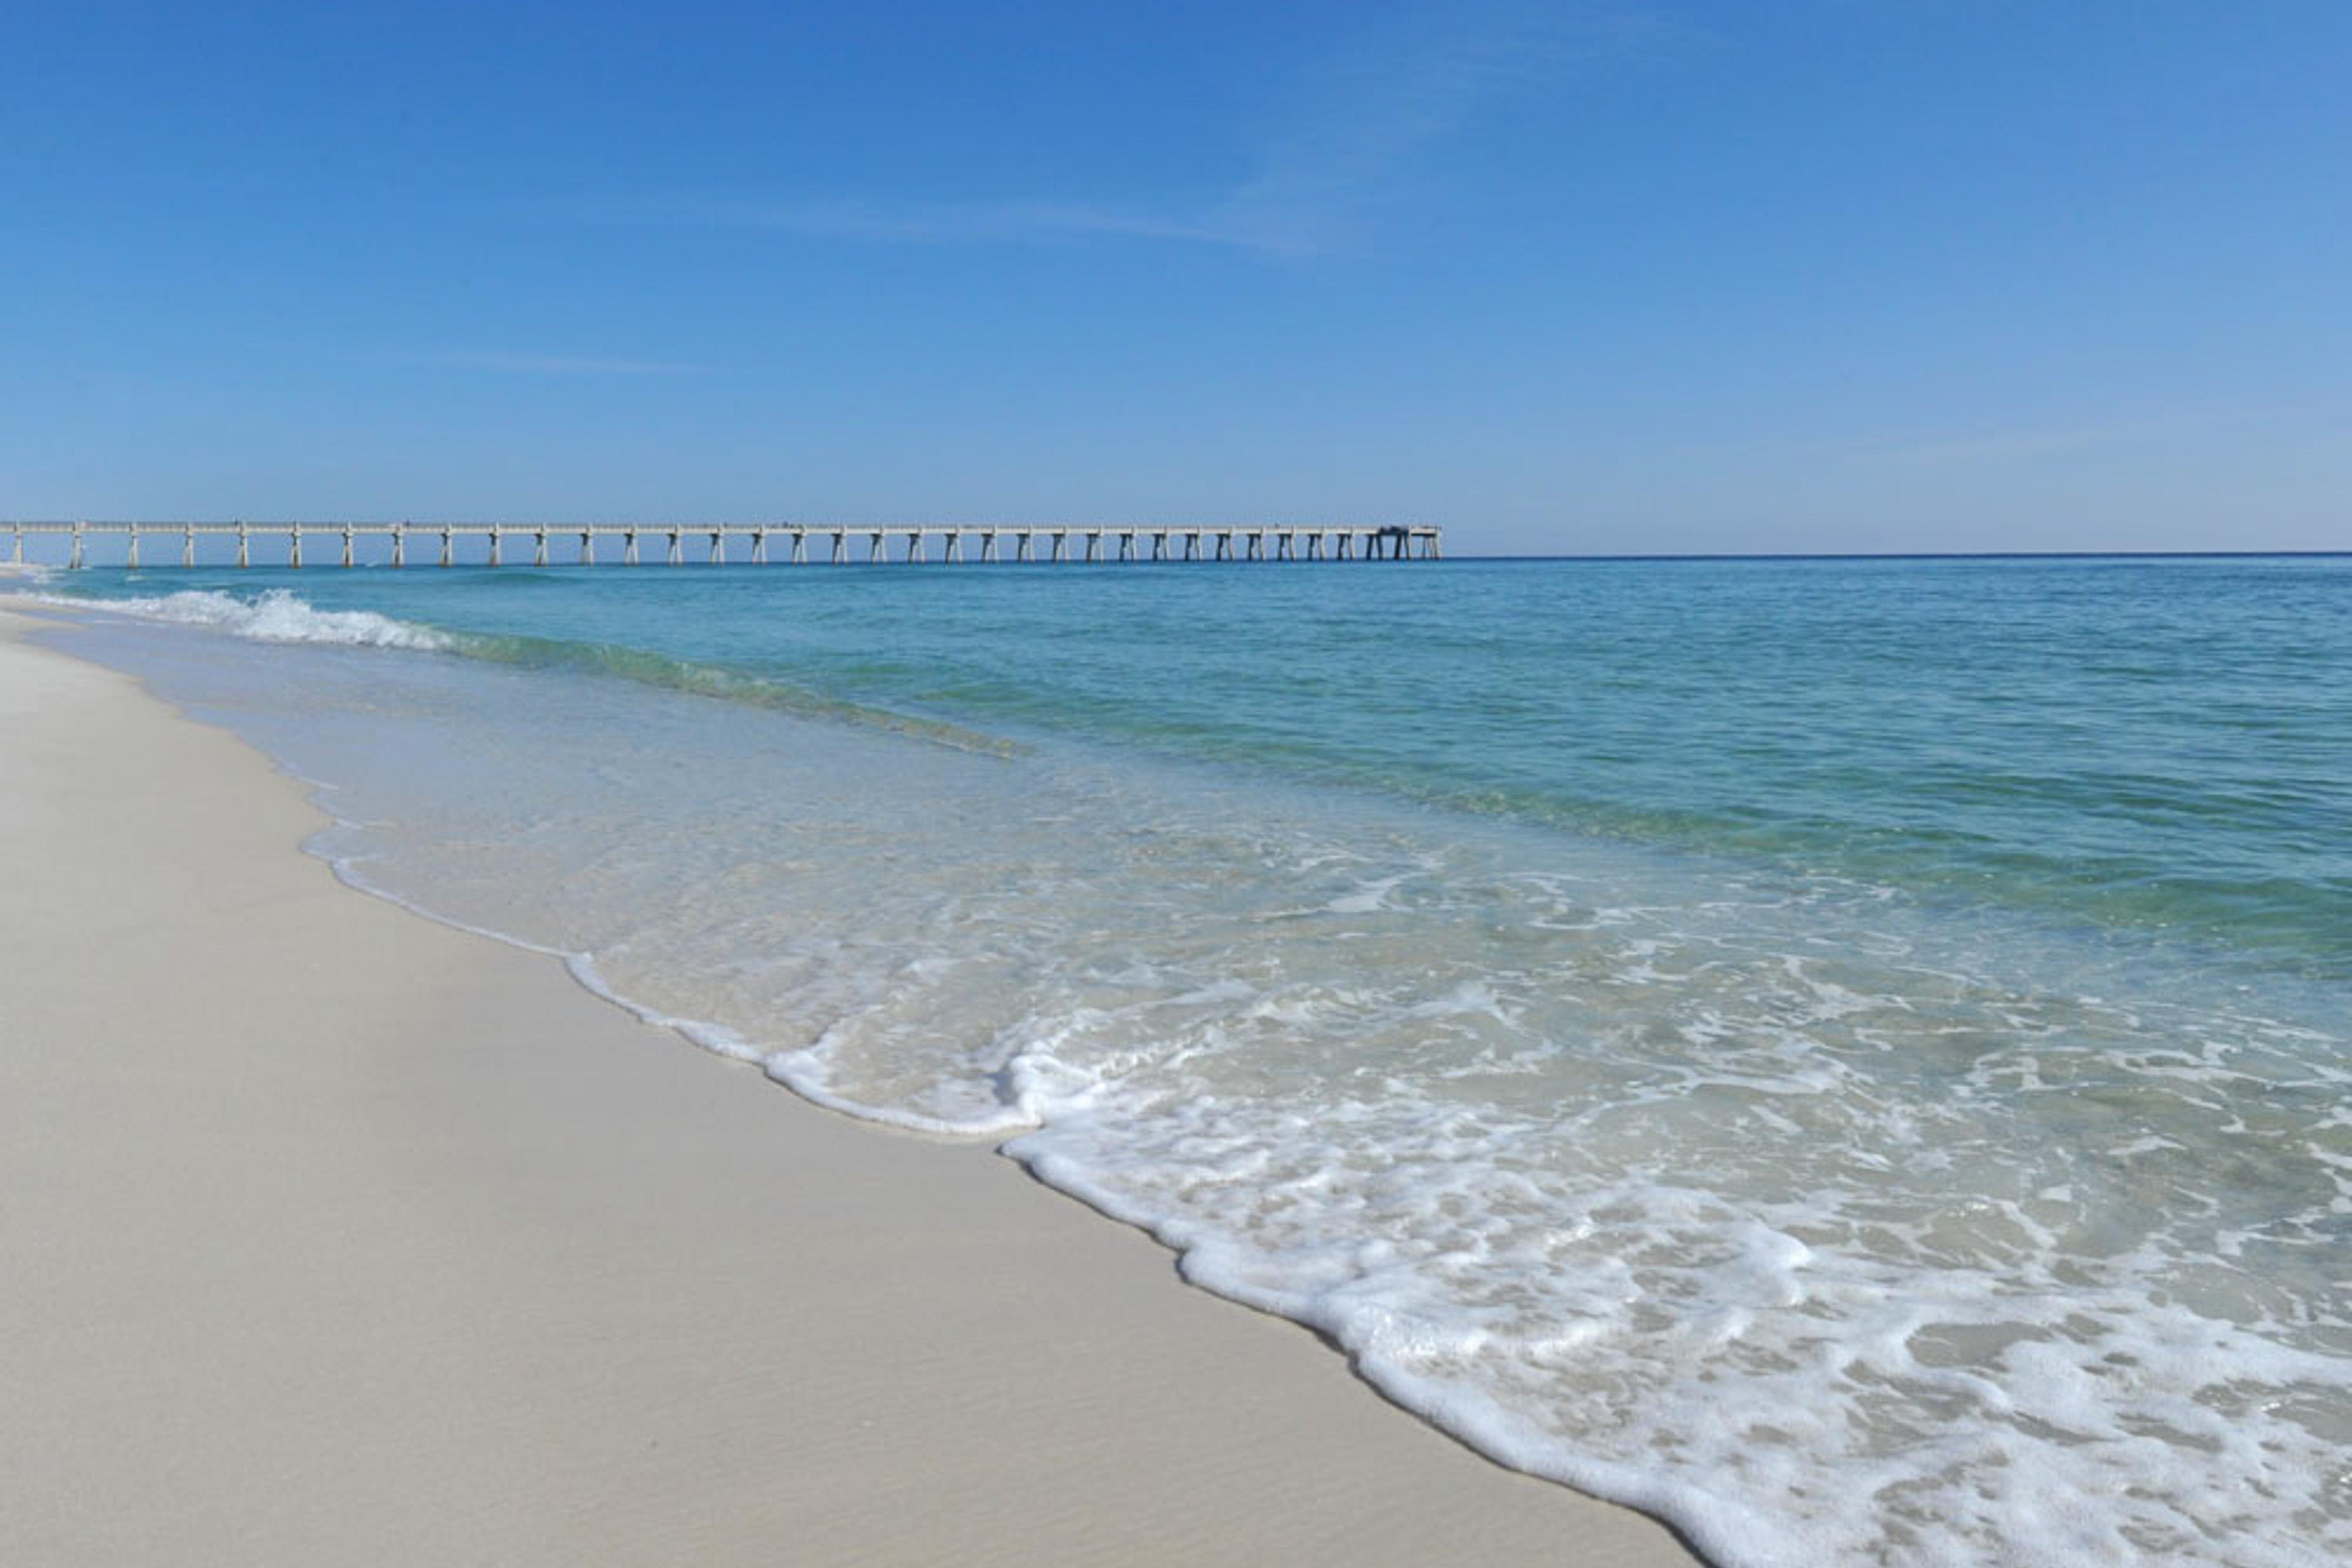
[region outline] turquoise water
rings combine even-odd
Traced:
[[[1508,1462],[1653,1509],[1726,1563],[2326,1563],[2352,1546],[2352,560],[2231,558],[862,568],[84,574],[43,587],[130,610],[73,636],[326,784],[345,874],[436,912],[577,956],[583,975],[819,1100],[880,1120],[998,1139],[1047,1180],[1161,1235],[1201,1284],[1322,1328],[1391,1396]]]
[[[310,573],[301,596],[321,609],[362,609],[489,639],[488,657],[604,668],[680,685],[727,679],[1012,735],[1058,731],[1647,842],[1759,856],[2125,926],[2189,935],[2342,978],[2352,967],[2352,559],[1422,563],[1404,571],[1233,567],[862,571]],[[90,578],[101,595],[193,587],[251,594],[253,576]]]

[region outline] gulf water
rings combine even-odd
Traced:
[[[1345,563],[1250,565],[79,573],[38,586],[88,608],[68,645],[129,668],[315,780],[339,825],[315,846],[363,887],[573,958],[583,978],[822,1102],[885,1122],[996,1141],[1046,1181],[1160,1236],[1196,1283],[1318,1328],[1392,1398],[1504,1461],[1660,1512],[1722,1563],[2333,1563],[2352,1541],[2352,560]]]

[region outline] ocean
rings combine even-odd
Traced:
[[[1388,1396],[1499,1461],[1658,1513],[1723,1565],[2177,1563],[2310,1568],[2352,1553],[2352,559],[2235,557],[313,571],[53,573],[32,590],[77,625],[49,635],[248,739],[312,785],[336,823],[311,846],[357,886],[567,959],[583,982],[825,1106],[931,1134],[989,1140],[1047,1183],[1161,1238],[1196,1285],[1316,1328]]]

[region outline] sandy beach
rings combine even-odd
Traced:
[[[0,612],[0,1159],[7,1192],[0,1325],[9,1407],[0,1441],[0,1562],[28,1564],[1535,1563],[1636,1567],[1696,1561],[1652,1521],[1500,1469],[1381,1401],[1309,1333],[1182,1287],[1160,1247],[1047,1190],[984,1149],[887,1133],[824,1112],[587,994],[554,962],[455,931],[344,888],[297,846],[321,820],[295,785],[236,740],[178,717],[123,677],[21,640],[28,620]]]

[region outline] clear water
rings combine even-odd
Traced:
[[[43,585],[132,610],[70,635],[325,783],[348,875],[440,914],[575,955],[590,979],[819,1100],[876,1119],[997,1139],[1046,1180],[1160,1234],[1201,1284],[1321,1328],[1391,1395],[1507,1462],[1654,1510],[1723,1563],[2332,1563],[2352,1542],[2352,560],[1453,563],[1401,565],[85,574]]]

